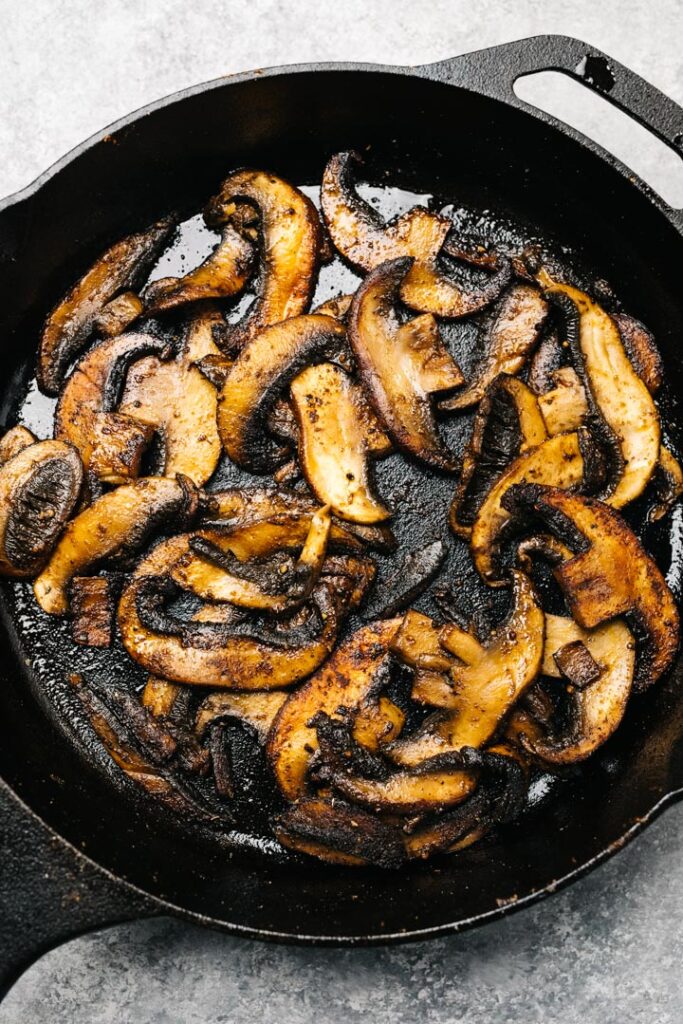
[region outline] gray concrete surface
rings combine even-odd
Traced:
[[[0,1024],[174,1024],[354,1022],[433,1024],[641,1024],[678,1024],[683,1018],[683,809],[674,808],[617,858],[580,883],[531,910],[476,932],[440,941],[384,950],[336,951],[268,947],[168,921],[140,922],[84,937],[49,954],[22,977],[0,1009]],[[255,66],[313,59],[355,59],[417,64],[529,34],[554,31],[581,36],[641,72],[683,103],[682,0],[403,0],[223,0],[103,0],[98,5],[86,0],[0,0],[0,196],[18,189],[82,138],[135,107],[189,84]],[[619,125],[609,126],[606,139],[666,186],[675,172]],[[599,131],[603,117],[595,104],[584,111],[582,124]]]

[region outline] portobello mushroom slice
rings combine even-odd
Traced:
[[[335,789],[348,799],[379,812],[404,815],[416,815],[444,810],[460,803],[470,795],[476,786],[476,773],[464,769],[458,756],[450,758],[446,755],[428,758],[409,770],[398,770],[381,779],[369,778],[348,772],[345,765],[339,765],[329,775],[329,781]]]
[[[9,429],[0,439],[0,466],[4,465],[10,459],[31,445],[37,443],[37,438],[25,426],[18,425]]]
[[[211,694],[203,700],[197,711],[195,726],[196,733],[199,738],[203,737],[208,729],[213,723],[227,719],[237,720],[249,727],[258,737],[260,741],[265,742],[276,716],[289,695],[286,691],[269,691],[246,693],[222,691]]]
[[[274,438],[264,433],[267,417],[277,398],[313,358],[334,356],[342,346],[345,332],[341,323],[333,318],[311,314],[290,319],[267,328],[253,337],[242,349],[228,373],[218,398],[218,429],[225,451],[236,464],[253,472],[268,472],[282,462],[285,454]]]
[[[71,585],[70,602],[73,613],[72,634],[75,643],[85,646],[105,648],[111,645],[114,610],[109,581],[106,577],[94,576],[92,577],[74,577]]]
[[[591,629],[618,616],[624,616],[633,626],[639,645],[639,652],[634,679],[634,689],[641,691],[651,685],[669,668],[677,651],[679,639],[679,616],[673,596],[656,564],[618,513],[602,502],[555,488],[527,485],[514,488],[507,496],[506,505],[516,519],[528,522],[530,517],[541,522],[570,549],[573,555],[554,566],[553,573],[563,593],[573,619],[584,629]]]
[[[388,224],[355,192],[351,171],[352,165],[362,163],[360,156],[353,152],[343,152],[332,157],[324,172],[321,189],[321,204],[324,219],[335,246],[350,263],[369,272],[388,261],[408,256],[413,259],[400,285],[401,300],[414,310],[450,318],[463,317],[484,308],[498,296],[510,280],[511,272],[509,261],[499,258],[494,275],[478,289],[458,284],[439,266],[438,258],[453,224],[448,219],[416,207]]]
[[[480,402],[489,386],[501,374],[516,375],[523,367],[530,353],[535,347],[548,316],[548,304],[538,289],[525,283],[517,283],[506,292],[487,331],[484,357],[467,386],[453,397],[440,402],[440,408],[444,410],[463,410]]]
[[[141,700],[142,705],[155,717],[166,718],[171,714],[184,688],[161,678],[150,676],[142,693]]]
[[[258,170],[238,170],[224,181],[218,194],[210,202],[205,213],[206,224],[214,228],[223,227],[234,214],[236,203],[249,203],[257,209],[259,220],[259,280],[256,297],[241,321],[230,328],[228,341],[231,350],[236,351],[271,325],[299,316],[308,310],[316,282],[320,241],[320,225],[317,212],[312,202],[297,189],[279,177]]]
[[[570,725],[559,735],[521,735],[523,744],[531,753],[554,765],[571,764],[585,759],[595,752],[615,731],[622,720],[632,688],[636,658],[636,643],[625,622],[619,617],[591,630],[582,629],[570,618],[547,614],[542,674],[554,678],[564,677],[570,684]],[[579,677],[573,677],[560,667],[562,652],[578,643],[598,668],[597,678],[582,686]]]
[[[585,422],[589,413],[589,409],[584,388],[575,370],[571,367],[563,367],[553,373],[553,387],[538,396],[538,402],[548,434],[552,436],[578,430]]]
[[[652,395],[656,394],[662,385],[664,377],[664,372],[662,359],[653,335],[644,324],[629,315],[617,312],[612,315],[620,334],[622,342],[635,371]]]
[[[49,394],[57,395],[69,363],[81,349],[92,333],[95,319],[109,302],[120,292],[134,288],[143,280],[160,254],[175,227],[175,219],[168,217],[157,222],[144,231],[128,236],[108,249],[66,295],[48,317],[42,334],[36,371],[40,389]]]
[[[71,446],[60,441],[48,440],[31,444],[17,452],[0,466],[0,575],[18,578],[27,578],[35,575],[47,561],[79,499],[83,477],[82,465],[77,452]]]
[[[511,523],[512,515],[505,503],[505,499],[511,488],[521,484],[545,484],[558,488],[570,488],[582,482],[584,471],[584,462],[581,451],[578,432],[553,436],[541,444],[522,453],[499,478],[488,493],[473,523],[471,535],[471,551],[476,568],[484,580],[491,586],[504,585],[499,564],[500,546]]]
[[[648,515],[648,522],[657,522],[667,514],[683,493],[683,469],[669,448],[663,445],[660,447],[659,460],[653,479],[657,501],[650,509]]]
[[[82,511],[68,524],[47,564],[34,583],[34,594],[41,608],[50,615],[66,615],[69,610],[68,590],[73,577],[86,575],[87,571],[114,555],[138,551],[153,531],[165,523],[183,521],[192,510],[192,501],[186,485],[171,479],[150,477],[125,485],[103,495]]]
[[[105,337],[113,337],[121,334],[139,318],[144,313],[144,304],[136,292],[128,291],[119,295],[104,306],[94,319],[93,326],[98,333]]]
[[[465,539],[469,539],[474,521],[490,490],[510,464],[523,452],[544,442],[548,435],[538,399],[523,382],[506,374],[500,374],[487,388],[474,420],[472,435],[463,455],[461,474],[450,509],[449,522],[453,532]]]
[[[400,618],[370,624],[359,629],[337,649],[327,663],[306,683],[289,697],[275,720],[268,741],[268,755],[278,786],[285,797],[292,802],[305,795],[311,758],[319,746],[316,727],[310,723],[315,714],[324,713],[335,716],[341,709],[353,709],[357,712],[366,704],[375,704],[386,681],[390,658],[389,647],[401,623]]]
[[[484,644],[455,624],[445,625],[440,632],[440,644],[454,659],[449,667],[453,685],[450,709],[428,718],[413,736],[398,740],[387,752],[395,763],[405,766],[421,764],[426,758],[459,751],[466,747],[481,748],[491,740],[509,711],[540,672],[544,649],[545,621],[530,579],[515,569],[512,573],[512,603],[507,617]]]
[[[307,368],[295,378],[290,387],[294,408],[299,426],[299,460],[306,479],[317,498],[343,519],[370,524],[386,520],[392,513],[373,495],[368,464],[368,447],[357,396],[357,390],[344,370],[330,363],[324,363]]]
[[[606,502],[616,508],[621,508],[635,499],[643,492],[657,464],[661,438],[659,415],[649,391],[634,369],[626,352],[616,323],[599,305],[579,289],[555,281],[543,268],[536,278],[547,293],[568,312],[568,340],[591,402],[606,426],[606,433],[617,464],[613,471],[610,492],[605,497]]]
[[[453,470],[456,465],[455,458],[440,438],[431,402],[433,394],[458,386],[463,380],[461,372],[442,342],[436,322],[431,315],[424,315],[402,324],[397,313],[399,286],[410,266],[410,259],[399,259],[381,265],[368,275],[355,295],[351,309],[348,336],[357,361],[361,380],[367,389],[369,399],[388,433],[400,448],[438,469]]]
[[[254,249],[250,242],[229,223],[222,227],[221,241],[202,264],[181,278],[170,277],[157,280],[148,285],[143,296],[146,315],[153,316],[193,302],[234,297],[243,290],[251,274],[254,260]]]
[[[319,859],[335,865],[358,866],[371,864],[386,868],[397,868],[404,859],[400,831],[397,827],[359,808],[333,797],[305,797],[290,807],[273,822],[275,837],[287,848]]]

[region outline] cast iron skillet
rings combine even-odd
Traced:
[[[2,373],[5,417],[34,357],[38,327],[50,305],[84,266],[110,242],[173,207],[197,208],[229,168],[245,164],[275,168],[293,181],[316,181],[329,153],[366,144],[408,184],[456,196],[481,208],[492,206],[567,242],[629,301],[629,311],[652,327],[664,354],[670,395],[664,416],[675,441],[681,375],[683,212],[670,209],[627,169],[595,145],[515,98],[511,85],[520,74],[559,69],[605,95],[675,149],[683,139],[683,110],[625,68],[577,40],[553,36],[534,38],[418,68],[324,65],[258,71],[193,88],[126,118],[76,150],[28,189],[0,204],[0,307],[3,324]],[[0,861],[0,983],[5,989],[38,954],[80,932],[129,918],[170,913],[246,936],[293,942],[354,944],[422,938],[471,926],[527,904],[581,874],[615,851],[683,791],[683,687],[677,686],[681,662],[666,683],[640,701],[616,747],[525,827],[436,865],[413,865],[400,872],[337,869],[308,862],[304,866],[198,846],[140,811],[79,757],[30,688],[32,669],[21,655],[5,599],[0,604],[0,765],[4,847]]]

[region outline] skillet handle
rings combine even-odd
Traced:
[[[417,68],[425,77],[472,89],[534,114],[553,124],[559,123],[549,115],[526,103],[515,94],[513,86],[517,79],[529,74],[550,70],[564,73],[600,95],[649,130],[658,138],[683,157],[683,108],[639,75],[597,49],[575,38],[558,35],[544,35],[523,39]],[[592,148],[600,148],[591,142]]]
[[[60,838],[19,799],[4,781],[0,780],[0,1000],[23,972],[43,954],[58,945],[85,932],[123,921],[152,916],[161,912],[154,902],[97,866],[72,846]]]

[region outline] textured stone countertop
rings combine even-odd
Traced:
[[[430,1024],[679,1024],[683,1017],[683,807],[674,808],[614,859],[581,882],[525,912],[462,936],[395,948],[343,951],[276,947],[228,937],[169,920],[129,924],[78,939],[48,954],[23,976],[0,1008],[0,1024],[174,1024],[354,1022]],[[0,196],[20,188],[81,139],[134,108],[190,84],[251,67],[319,59],[422,63],[526,35],[553,31],[579,36],[609,52],[683,103],[682,0],[466,0],[204,0],[198,4],[180,0],[111,0],[95,5],[84,0],[0,0]],[[608,129],[605,139],[665,185],[673,173],[666,161],[634,145],[619,126]],[[586,110],[583,123],[591,130],[603,121],[598,101]]]

